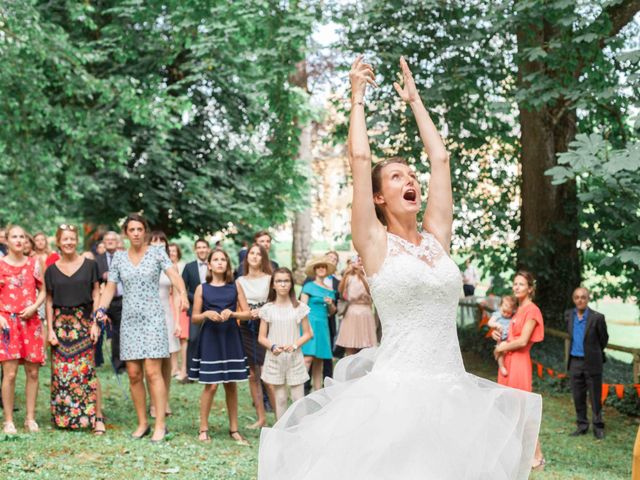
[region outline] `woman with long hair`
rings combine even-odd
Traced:
[[[268,253],[264,247],[255,243],[249,247],[243,261],[243,275],[236,280],[236,286],[238,293],[238,306],[241,311],[250,313],[250,319],[240,322],[240,331],[246,356],[250,371],[249,382],[250,390],[257,417],[257,421],[247,428],[252,429],[262,428],[266,424],[266,419],[261,378],[261,369],[265,359],[265,347],[258,342],[259,324],[260,326],[259,310],[267,301],[272,270]],[[268,395],[272,396],[270,388],[266,385]]]
[[[39,261],[34,257],[23,256],[24,245],[27,239],[25,230],[21,226],[14,225],[7,228],[7,240],[8,254],[0,259],[0,327],[2,339],[0,343],[0,361],[3,373],[2,386],[2,394],[4,418],[3,433],[12,435],[17,433],[13,417],[16,378],[19,365],[23,363],[26,375],[26,415],[24,425],[26,431],[34,433],[40,431],[36,419],[36,406],[40,368],[45,360],[44,344],[45,338],[42,321],[38,314],[38,308],[45,302],[46,294]]]
[[[375,346],[377,342],[375,318],[373,314],[370,290],[359,257],[344,274],[339,286],[340,297],[349,303],[341,323],[336,344],[345,348],[346,355],[353,355],[362,349]]]
[[[531,347],[534,343],[541,342],[544,338],[544,325],[542,313],[539,308],[533,301],[535,293],[535,281],[533,276],[529,271],[521,270],[515,274],[513,281],[513,292],[518,304],[517,309],[511,320],[507,339],[496,346],[494,352],[497,359],[500,355],[504,354],[503,360],[507,375],[499,370],[498,383],[513,388],[532,393],[532,364],[530,354]],[[539,440],[537,441],[533,466],[534,470],[542,470],[546,463],[542,453],[541,446]]]
[[[251,316],[250,312],[240,312],[237,307],[238,293],[233,277],[233,270],[229,256],[223,249],[215,249],[209,253],[207,261],[208,271],[205,282],[195,289],[192,316],[192,321],[201,325],[197,346],[189,373],[189,379],[204,385],[200,400],[200,423],[198,440],[205,442],[210,442],[209,427],[209,414],[219,383],[224,386],[229,424],[229,436],[238,444],[249,445],[246,439],[239,433],[238,422],[238,404],[237,383],[248,380],[246,357],[244,353],[236,320],[248,320]]]
[[[106,432],[102,410],[102,402],[100,385],[95,369],[95,354],[94,347],[101,333],[101,326],[94,319],[92,313],[97,307],[100,294],[97,265],[94,261],[77,254],[79,240],[77,227],[69,224],[61,224],[56,231],[56,242],[62,257],[45,271],[45,282],[47,293],[46,310],[47,314],[48,336],[52,351],[51,380],[51,405],[52,423],[59,428],[77,429],[92,428],[97,436]]]
[[[155,428],[151,437],[151,442],[161,442],[167,434],[165,419],[167,400],[167,391],[162,371],[163,359],[169,358],[169,337],[165,314],[160,298],[159,285],[160,273],[165,272],[181,299],[180,306],[188,304],[184,283],[162,247],[149,245],[148,240],[149,228],[146,219],[141,215],[133,213],[127,216],[122,227],[123,232],[130,242],[130,249],[116,252],[109,268],[108,281],[102,293],[96,315],[99,320],[105,320],[107,310],[116,292],[116,284],[121,281],[123,288],[123,300],[120,339],[120,359],[125,361],[130,385],[130,390],[139,423],[131,436],[135,439],[140,439],[152,432],[147,420],[146,397],[144,382],[145,376],[156,408]]]
[[[347,151],[353,177],[352,240],[367,273],[370,290],[381,319],[383,334],[379,349],[365,349],[338,362],[333,384],[294,403],[272,429],[262,429],[258,479],[293,478],[364,478],[368,480],[429,478],[441,480],[526,480],[530,471],[541,415],[541,398],[531,393],[509,388],[466,373],[457,337],[456,316],[462,283],[460,271],[449,255],[453,220],[453,203],[449,159],[444,143],[420,98],[408,64],[401,58],[403,85],[393,84],[400,98],[412,111],[431,167],[427,207],[419,227],[422,188],[411,166],[396,157],[373,165],[365,118],[365,93],[367,85],[375,85],[374,69],[358,56],[350,71],[352,100]]]

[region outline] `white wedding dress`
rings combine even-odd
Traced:
[[[424,480],[507,480],[526,479],[529,475],[540,425],[542,402],[539,395],[505,387],[467,373],[464,368],[456,331],[456,311],[461,288],[461,275],[456,265],[431,234],[423,233],[421,245],[417,246],[389,233],[387,255],[379,272],[369,278],[371,293],[382,323],[383,335],[380,348],[364,350],[337,363],[334,380],[327,379],[327,387],[294,403],[274,426],[261,431],[258,480]]]

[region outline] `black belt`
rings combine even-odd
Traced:
[[[578,356],[570,355],[571,358],[574,359],[584,360],[585,357],[583,356]]]

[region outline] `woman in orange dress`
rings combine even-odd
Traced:
[[[518,308],[512,319],[507,340],[497,345],[494,352],[496,357],[504,353],[504,362],[508,375],[498,374],[498,383],[510,387],[530,392],[532,391],[532,364],[530,356],[530,352],[532,345],[544,339],[544,326],[542,313],[538,307],[533,301],[535,287],[533,275],[526,271],[521,270],[516,273],[513,282],[513,293],[518,301]],[[540,470],[544,468],[545,462],[539,441],[538,441],[535,452],[533,470]]]

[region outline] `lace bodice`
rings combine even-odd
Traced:
[[[383,335],[373,372],[388,372],[395,375],[408,374],[424,377],[436,377],[457,376],[465,373],[456,332],[456,311],[461,289],[461,276],[458,268],[432,234],[423,231],[421,244],[417,246],[391,233],[387,233],[387,255],[378,273],[369,278],[371,293],[381,321]]]

